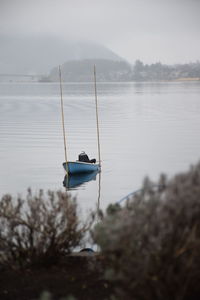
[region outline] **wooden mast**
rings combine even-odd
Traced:
[[[94,64],[94,81],[95,97],[95,102],[96,112],[96,116],[97,132],[98,148],[98,152],[99,164],[101,167],[101,162],[100,149],[100,145],[99,130],[99,126],[98,113],[98,109],[97,94],[96,79],[96,67]]]
[[[63,102],[62,84],[61,66],[59,64],[59,71],[60,87],[61,103],[61,108],[62,124],[63,133],[64,145],[65,158],[66,166],[66,172],[68,176],[68,171],[67,156],[67,145],[66,141],[65,126],[64,117]]]

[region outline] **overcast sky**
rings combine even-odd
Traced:
[[[147,63],[159,61],[166,63],[175,63],[188,62],[200,60],[200,0],[0,0],[0,34],[14,35],[50,34],[60,36],[66,39],[84,39],[100,43],[108,47],[121,56],[133,63],[137,58]]]

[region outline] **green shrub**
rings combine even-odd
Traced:
[[[165,176],[161,176],[158,184],[163,186],[160,190],[152,188],[152,184],[149,179],[145,180],[142,191],[127,202],[123,208],[118,207],[109,209],[101,224],[96,227],[93,233],[94,239],[101,248],[102,252],[107,259],[109,267],[106,271],[106,275],[108,279],[114,281],[116,288],[115,299],[138,299],[142,300],[171,299],[199,299],[200,297],[200,223],[200,163],[197,166],[193,167],[186,173],[180,174],[169,180]]]
[[[82,222],[81,225],[77,213],[77,207],[76,200],[64,192],[59,191],[55,192],[49,191],[45,194],[42,190],[34,196],[29,188],[26,199],[19,198],[14,200],[11,195],[6,195],[2,197],[0,204],[0,264],[12,267],[20,267],[37,264],[52,264],[62,256],[71,252],[76,247],[80,245],[83,237],[90,225]]]

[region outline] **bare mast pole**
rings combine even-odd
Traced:
[[[100,149],[100,145],[99,130],[99,126],[98,111],[98,107],[97,94],[96,79],[96,67],[94,64],[94,81],[95,97],[95,102],[96,112],[96,116],[97,132],[98,148],[99,166],[100,165],[101,167],[101,162]]]
[[[62,124],[63,133],[64,145],[65,160],[66,164],[66,172],[68,176],[68,171],[67,156],[67,145],[66,141],[65,126],[64,117],[63,102],[62,84],[61,66],[59,64],[59,71],[60,87],[61,103],[61,108]]]

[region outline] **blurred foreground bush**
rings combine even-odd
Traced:
[[[77,246],[79,246],[85,233],[88,229],[90,225],[79,221],[77,213],[77,205],[75,199],[65,193],[60,191],[56,192],[49,191],[45,193],[41,190],[37,195],[33,195],[30,188],[25,199],[19,198],[14,200],[10,195],[3,196],[0,203],[0,265],[11,267],[20,267],[37,264],[52,264],[64,255],[69,253]]]
[[[126,203],[125,207],[121,208],[117,205],[108,209],[102,223],[97,226],[93,234],[95,240],[100,246],[104,255],[108,259],[109,267],[106,271],[107,278],[113,281],[117,287],[115,299],[138,299],[143,300],[150,299],[180,299],[200,299],[200,288],[199,284],[200,280],[200,163],[197,166],[193,167],[186,173],[177,175],[173,179],[169,180],[163,175],[160,177],[159,184],[164,187],[160,190],[152,188],[152,182],[147,178],[144,182],[142,192],[136,195]]]

